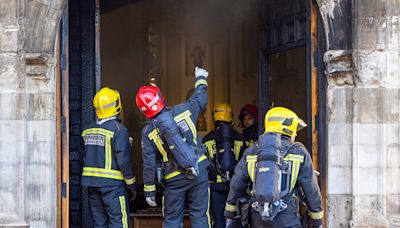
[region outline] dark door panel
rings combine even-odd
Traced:
[[[69,107],[70,119],[69,123],[70,131],[70,206],[70,227],[74,228],[83,227],[92,227],[88,205],[87,189],[83,188],[80,184],[83,159],[83,144],[80,136],[83,126],[95,120],[94,110],[92,104],[92,100],[96,90],[96,83],[95,34],[95,15],[96,5],[94,0],[87,0],[83,1],[77,0],[69,0],[69,77]]]

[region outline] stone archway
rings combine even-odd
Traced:
[[[11,0],[1,0],[0,5],[0,136],[0,183],[0,227],[16,226],[25,227],[55,227],[56,184],[55,135],[55,69],[57,62],[55,54],[55,42],[61,13],[67,0],[33,0],[29,1]]]
[[[400,148],[399,130],[400,100],[399,53],[399,2],[394,0],[360,0],[317,0],[324,23],[327,40],[327,50],[325,57],[328,86],[326,106],[328,131],[327,194],[328,205],[327,220],[328,227],[378,227],[399,226],[400,222],[399,155]],[[37,227],[54,227],[55,221],[54,209],[56,200],[55,177],[55,68],[57,61],[55,54],[55,43],[61,13],[67,0],[0,0],[0,155],[1,159],[0,164],[0,227],[14,225]]]

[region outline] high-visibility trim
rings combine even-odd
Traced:
[[[207,159],[207,156],[203,155],[201,156],[200,157],[198,161],[199,162],[200,162]]]
[[[166,179],[170,179],[177,176],[181,174],[181,172],[179,171],[176,171],[172,172],[166,175],[165,178]]]
[[[252,140],[248,141],[245,142],[247,147],[249,147],[253,145],[254,143],[254,141]]]
[[[105,178],[121,180],[125,180],[124,179],[122,172],[117,170],[107,170],[102,168],[88,167],[84,167],[83,170],[82,176],[100,177]]]
[[[157,95],[153,98],[154,99],[147,104],[148,107],[152,107],[159,99],[160,101],[160,99],[158,95]]]
[[[218,175],[217,175],[216,179],[216,183],[223,183],[223,181],[222,176]]]
[[[319,220],[323,219],[324,214],[323,211],[319,212],[315,212],[309,211],[308,213],[311,219],[315,220]]]
[[[238,161],[240,157],[241,147],[242,149],[243,143],[244,142],[240,141],[234,140],[234,148],[235,160]]]
[[[229,212],[236,212],[236,205],[229,204],[228,201],[225,206],[225,210]]]
[[[201,85],[209,86],[208,85],[208,84],[206,80],[205,79],[201,79],[195,82],[195,88],[196,88]]]
[[[297,160],[302,163],[304,161],[304,157],[303,155],[289,154],[286,156],[284,157],[287,158],[291,160]]]
[[[210,228],[211,226],[211,222],[210,211],[209,213],[210,209],[210,188],[208,188],[208,202],[207,209],[206,213],[208,221],[208,227]]]
[[[280,122],[282,122],[287,119],[284,117],[276,116],[272,116],[268,118],[268,121],[271,122],[276,122],[274,121]]]
[[[111,137],[106,137],[105,146],[105,169],[110,170],[112,169],[112,156],[111,141]]]
[[[87,129],[82,132],[82,136],[85,136],[89,134],[98,134],[106,136],[112,137],[114,136],[114,132],[112,131],[106,130],[102,128],[91,128]]]
[[[187,123],[192,133],[193,137],[193,141],[196,146],[197,144],[197,132],[196,127],[191,118],[189,117],[193,114],[188,110],[186,110],[186,111],[174,117],[175,122],[178,123],[182,121],[183,120]]]
[[[116,100],[112,102],[101,107],[95,106],[93,107],[97,110],[102,110],[107,109],[113,107],[115,107],[117,103],[118,98],[117,100],[116,98]]]
[[[255,174],[255,168],[257,160],[257,155],[250,155],[246,156],[247,167],[249,176],[252,181],[254,182]]]
[[[120,205],[122,217],[122,222],[123,228],[128,228],[128,219],[126,211],[126,203],[125,196],[119,196]]]
[[[135,183],[136,181],[136,177],[132,177],[134,178],[126,179],[125,178],[125,182],[127,185],[131,185]]]
[[[165,217],[165,197],[163,194],[162,199],[162,215],[164,219]]]
[[[153,183],[153,185],[144,185],[144,192],[151,192],[156,191],[156,187]]]
[[[247,155],[246,157],[246,161],[257,161],[257,155]]]
[[[290,191],[292,191],[296,184],[300,168],[301,164],[304,160],[304,156],[302,155],[288,154],[284,159],[285,161],[289,161],[292,162],[291,180]]]
[[[209,157],[212,159],[214,158],[214,152],[216,148],[216,141],[214,140],[209,140],[211,141],[207,141],[204,143],[207,148]]]
[[[105,136],[105,164],[104,168],[107,170],[112,170],[112,155],[111,140],[114,136],[114,132],[101,128],[90,128],[83,131],[82,136],[85,139],[86,136],[90,134],[95,135],[101,135]]]
[[[148,138],[153,141],[162,157],[163,162],[167,162],[168,160],[167,152],[166,151],[163,146],[163,142],[160,138],[158,129],[154,129],[149,135],[148,133]]]

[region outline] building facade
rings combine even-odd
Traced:
[[[323,34],[325,38],[325,49],[323,53],[318,53],[323,60],[327,85],[323,98],[325,116],[326,160],[323,168],[326,172],[324,195],[326,195],[326,227],[400,227],[400,32],[400,0],[316,0],[322,22]],[[59,35],[61,17],[67,0],[0,0],[0,227],[56,227],[61,225],[61,200],[59,194],[63,194],[58,171],[59,157],[57,153],[60,143],[57,134],[60,126],[57,121],[57,84],[60,80]]]

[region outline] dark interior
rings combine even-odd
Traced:
[[[265,113],[270,106],[286,106],[294,111],[307,122],[310,120],[309,103],[308,19],[309,11],[305,0],[271,0],[267,1],[247,0],[206,0],[202,1],[186,0],[100,0],[99,32],[95,30],[96,1],[69,0],[69,9],[70,132],[70,227],[90,227],[90,222],[86,190],[80,186],[80,180],[82,160],[82,144],[80,133],[82,127],[95,119],[91,102],[94,94],[100,86],[108,86],[120,91],[124,110],[121,117],[134,139],[133,154],[138,180],[138,196],[133,205],[134,212],[148,208],[143,197],[142,186],[142,164],[140,148],[140,131],[144,118],[135,106],[134,99],[137,90],[140,86],[153,82],[161,88],[169,105],[181,103],[193,89],[193,65],[201,65],[210,71],[209,88],[209,104],[203,115],[204,125],[197,128],[202,136],[213,128],[211,112],[213,104],[220,102],[228,102],[233,106],[235,126],[240,131],[237,118],[240,109],[246,102],[260,106],[261,113]],[[310,130],[305,129],[299,133],[299,140],[309,147]],[[100,66],[96,59],[96,34],[100,34]],[[147,211],[158,214],[158,210]]]

